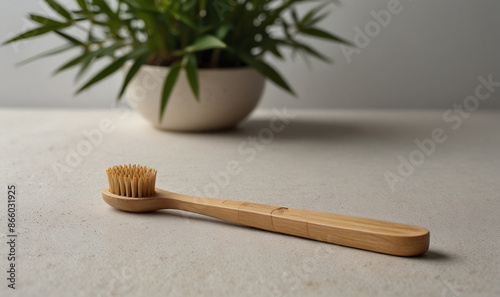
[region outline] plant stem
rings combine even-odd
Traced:
[[[213,52],[211,59],[210,65],[214,68],[217,68],[218,64],[219,57],[221,52],[220,49],[215,49]]]

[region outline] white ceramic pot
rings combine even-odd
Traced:
[[[126,95],[131,105],[157,128],[176,131],[206,131],[227,128],[235,125],[249,114],[256,106],[261,96],[264,86],[264,78],[256,70],[249,68],[205,69],[199,69],[200,99],[198,102],[191,90],[184,71],[182,71],[168,101],[164,115],[160,122],[159,115],[163,83],[167,74],[167,67],[144,65],[129,84],[126,91]]]

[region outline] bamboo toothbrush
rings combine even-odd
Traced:
[[[155,188],[156,170],[144,166],[130,165],[115,166],[107,170],[109,187],[102,191],[103,200],[113,207],[128,212],[148,212],[163,209],[179,209],[257,228],[327,242],[382,253],[401,256],[413,256],[423,254],[428,250],[430,235],[428,229],[414,226],[355,217],[264,205],[247,202],[196,197],[170,192]]]

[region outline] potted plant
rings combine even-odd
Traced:
[[[171,130],[198,131],[224,128],[234,125],[248,115],[256,105],[262,92],[265,77],[285,90],[293,93],[292,89],[282,76],[263,59],[267,53],[283,60],[283,49],[287,48],[304,56],[312,56],[328,63],[328,58],[307,44],[301,37],[306,36],[320,38],[334,42],[347,43],[346,41],[318,27],[318,23],[329,14],[324,9],[332,0],[309,1],[305,0],[140,0],[75,0],[71,10],[55,0],[45,0],[58,17],[50,17],[34,14],[28,15],[38,26],[3,43],[5,44],[50,33],[56,34],[64,40],[65,44],[52,50],[38,55],[24,62],[74,49],[81,50],[76,56],[56,69],[56,73],[79,66],[78,79],[97,61],[108,60],[107,65],[94,73],[77,89],[78,94],[121,69],[125,69],[123,83],[118,93],[118,99],[126,92],[133,106],[157,127]],[[306,2],[320,2],[301,16],[297,11],[297,5]]]

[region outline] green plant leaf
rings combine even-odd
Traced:
[[[76,75],[75,80],[79,80],[86,72],[94,60],[107,56],[113,57],[115,51],[127,45],[125,42],[117,42],[107,47],[101,48],[94,51],[88,53],[85,58],[81,61],[81,67],[77,74]]]
[[[72,18],[71,13],[58,3],[56,1],[52,0],[45,0],[46,3],[53,8],[54,12],[55,11],[66,19],[71,20]]]
[[[301,27],[300,32],[305,34],[308,35],[329,40],[334,41],[352,46],[354,45],[348,41],[345,40],[330,33],[320,29],[316,28],[302,28]]]
[[[113,18],[114,18],[115,15],[111,8],[105,0],[93,0],[93,4],[97,5],[101,10],[101,12],[107,15],[108,17]]]
[[[306,14],[300,22],[301,27],[310,27],[314,25],[325,18],[328,14],[329,13],[325,13],[320,15],[317,14],[320,12],[327,6],[331,4],[330,2],[326,2],[326,3],[321,4],[312,9],[307,13]]]
[[[172,91],[178,79],[181,66],[179,62],[174,62],[170,67],[168,75],[166,77],[163,87],[159,116],[159,120],[161,123],[163,116],[164,112]]]
[[[170,9],[166,11],[167,14],[171,16],[175,19],[180,21],[188,26],[193,29],[197,28],[196,27],[189,17],[184,14],[174,10],[170,10]]]
[[[302,43],[295,41],[289,42],[285,41],[281,44],[285,44],[297,50],[302,50],[308,54],[313,56],[322,61],[329,63],[331,62],[331,59],[330,59],[318,51],[304,43]]]
[[[65,28],[71,25],[69,24],[65,24],[61,23],[60,25],[49,25],[36,28],[23,33],[11,39],[4,42],[3,45],[4,45],[17,41],[24,39],[30,38],[48,33],[52,31]]]
[[[79,5],[83,12],[84,11],[88,11],[88,9],[87,5],[86,0],[77,0],[77,1]]]
[[[204,35],[198,39],[191,45],[186,47],[184,51],[185,52],[187,53],[191,53],[210,49],[221,48],[225,48],[226,44],[222,41],[214,36],[210,35]]]
[[[63,25],[66,24],[59,21],[51,19],[43,16],[32,14],[30,16],[30,19],[42,25],[47,26],[56,26]]]
[[[294,95],[295,93],[288,84],[279,73],[266,63],[256,59],[248,54],[238,53],[238,55],[243,61],[263,75],[263,76],[268,78],[276,84],[287,91]]]
[[[303,20],[301,21],[301,25],[304,27],[310,27],[315,25],[325,19],[329,14],[328,12],[324,12],[323,14],[317,15],[312,18],[308,20]]]
[[[112,74],[122,67],[127,60],[135,58],[137,54],[136,52],[132,52],[115,60],[110,64],[99,72],[80,88],[76,93],[77,94],[81,93],[84,90],[93,85]]]
[[[273,39],[269,39],[262,42],[261,46],[263,50],[271,52],[274,56],[280,59],[282,59],[284,58],[280,51],[279,52],[278,45],[280,45],[282,42],[279,40]]]
[[[292,18],[295,23],[299,23],[300,21],[298,17],[297,11],[294,9],[292,9],[291,12]]]
[[[77,46],[85,46],[85,44],[81,41],[67,34],[57,30],[55,30],[54,33],[55,33],[61,37],[65,39],[71,43]]]
[[[16,62],[16,66],[19,66],[24,65],[39,59],[42,58],[50,56],[66,51],[75,47],[75,45],[71,44],[66,44],[42,53],[38,54],[34,56],[24,60],[17,63]]]
[[[150,55],[149,51],[148,53],[145,53],[136,60],[128,71],[121,88],[119,94],[117,98],[119,100],[123,95],[126,89],[126,88],[130,82],[140,69],[142,65],[144,65],[147,61]]]
[[[53,75],[55,75],[63,71],[71,68],[77,65],[83,61],[87,55],[87,54],[85,51],[84,53],[70,60],[62,65],[53,72]]]
[[[234,27],[233,24],[221,24],[216,31],[215,35],[218,39],[223,40],[227,35],[233,28]]]
[[[186,55],[183,60],[183,63],[185,67],[186,73],[186,75],[192,91],[198,102],[199,100],[199,82],[197,64],[196,60],[194,56],[195,55]],[[186,60],[184,63],[184,59]]]

